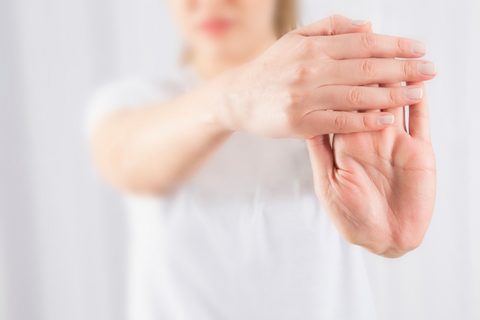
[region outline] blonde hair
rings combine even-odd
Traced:
[[[276,15],[275,20],[275,26],[276,34],[278,39],[287,33],[297,28],[297,0],[278,0]]]
[[[297,28],[297,0],[278,0],[274,21],[275,27],[275,32],[278,40],[284,35]],[[190,62],[192,53],[190,49],[186,48],[183,53],[181,61],[182,64],[186,64]]]

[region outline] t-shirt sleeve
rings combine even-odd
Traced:
[[[87,108],[85,123],[86,132],[90,136],[93,132],[96,126],[107,116],[113,112],[128,108],[136,108],[148,103],[166,101],[173,98],[179,92],[174,88],[170,88],[157,82],[143,79],[131,78],[127,78],[113,82],[102,87],[94,93],[89,102]]]

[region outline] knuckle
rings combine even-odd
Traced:
[[[304,80],[310,72],[310,67],[307,66],[302,64],[299,64],[295,66],[292,72],[293,73],[292,77],[294,82],[300,82]]]
[[[347,119],[345,114],[343,113],[337,113],[334,117],[333,122],[333,126],[335,130],[341,131],[345,129],[347,124]]]
[[[339,25],[340,24],[341,16],[337,14],[335,14],[329,17],[330,26],[332,29]]]
[[[314,49],[313,47],[314,43],[314,42],[311,37],[305,37],[298,41],[298,45],[299,49],[300,50],[304,52],[308,52]]]
[[[359,105],[363,102],[364,98],[364,92],[361,88],[357,87],[351,87],[353,88],[349,89],[347,99],[348,99],[348,103],[355,106]]]
[[[365,76],[366,78],[370,79],[376,76],[378,72],[378,68],[374,60],[370,59],[364,59],[361,64],[361,71]]]
[[[338,30],[328,27],[328,28],[323,29],[321,33],[328,36],[332,36],[337,35],[339,34]]]
[[[372,50],[376,48],[378,44],[378,38],[375,34],[371,33],[365,33],[361,34],[361,43],[368,51]]]
[[[402,71],[404,76],[408,78],[412,76],[414,72],[414,70],[413,66],[411,62],[406,60],[407,61],[403,61],[402,66]]]
[[[304,99],[305,94],[301,92],[296,90],[292,90],[288,93],[287,97],[289,105],[292,106],[298,105],[302,103]]]
[[[301,59],[306,61],[310,60],[318,54],[322,49],[322,42],[318,38],[314,37],[305,37],[297,40],[291,51],[282,53],[285,55],[292,54]]]
[[[397,48],[398,53],[402,54],[406,52],[407,43],[406,40],[399,38],[398,38],[396,42]]]
[[[368,119],[369,121],[369,119],[365,114],[362,118],[361,125],[361,129],[365,130],[370,127],[369,122]]]
[[[337,28],[341,25],[342,21],[344,18],[342,15],[336,14],[329,17],[328,20],[329,21],[328,26],[324,31],[323,33],[327,35],[336,35],[340,33],[339,29]]]
[[[329,17],[332,19],[337,23],[340,23],[340,20],[345,17],[341,16],[343,15],[337,14],[333,14],[333,15]]]
[[[400,98],[397,91],[395,90],[389,90],[388,97],[389,102],[393,105],[395,105],[399,104],[401,99]]]

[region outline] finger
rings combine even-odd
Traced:
[[[378,109],[373,109],[369,110],[359,110],[358,112],[370,113],[373,112],[379,112],[382,110]],[[377,87],[377,88],[381,85],[377,84],[370,84],[368,85],[363,85],[366,87]]]
[[[352,20],[340,15],[334,15],[324,19],[316,22],[295,30],[291,32],[305,36],[325,36],[342,34],[346,33],[367,32],[371,32],[371,24],[369,21],[361,20]]]
[[[430,142],[429,112],[427,99],[425,94],[424,94],[420,102],[413,104],[409,105],[409,132],[411,136],[417,138]],[[406,84],[418,86],[423,89],[424,93],[425,93],[423,82],[412,82]]]
[[[323,109],[341,111],[364,110],[376,110],[401,107],[407,105],[417,103],[421,100],[422,89],[416,86],[400,87],[393,87],[389,88],[383,87],[351,86],[324,86],[316,89],[312,100],[315,102],[315,105],[321,105]]]
[[[370,59],[360,59],[338,60],[329,61],[323,65],[322,72],[324,76],[323,79],[328,79],[326,85],[364,85],[374,83],[390,83],[414,81],[424,81],[433,79],[436,76],[437,70],[436,66],[431,62],[423,60],[404,60],[368,58]]]
[[[372,113],[362,113],[344,112],[320,110],[313,110],[304,116],[300,125],[300,133],[303,138],[310,138],[318,135],[330,133],[348,133],[359,132],[376,131],[384,129],[394,123],[394,118],[392,114],[384,112]]]
[[[405,105],[417,103],[420,101],[423,95],[423,89],[417,86],[402,86],[402,83],[394,83],[390,84],[381,84],[380,87],[384,88],[388,88],[391,90],[405,90],[405,96],[413,99],[407,99],[413,101],[411,102],[402,104],[402,106],[394,107],[390,107],[386,105],[382,110],[382,111],[390,113],[394,115],[395,119],[394,125],[401,127],[406,133],[405,114]]]
[[[368,58],[372,57],[381,58],[393,58],[397,57],[404,58],[418,58],[424,56],[427,51],[427,46],[421,42],[410,39],[370,33],[357,33],[355,34],[343,34],[333,37],[323,37],[318,39],[322,44],[324,52],[334,59],[341,60],[341,59]]]
[[[326,187],[329,183],[330,179],[329,178],[334,168],[334,163],[332,150],[330,142],[329,135],[319,135],[307,140],[307,146],[308,150],[317,192],[322,192],[327,189]]]

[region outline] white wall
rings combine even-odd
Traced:
[[[163,0],[0,0],[0,319],[56,320],[73,319],[124,319],[125,257],[128,244],[122,205],[118,196],[97,180],[88,156],[82,123],[85,104],[92,91],[102,83],[122,75],[137,74],[150,76],[166,74],[173,69],[181,44]],[[419,249],[401,259],[387,260],[366,254],[380,319],[480,319],[480,168],[480,101],[479,97],[480,51],[479,0],[438,1],[416,0],[393,1],[367,0],[309,1],[304,2],[303,16],[305,24],[337,12],[355,19],[370,19],[376,32],[415,38],[429,44],[427,58],[435,62],[439,69],[439,77],[427,84],[432,120],[432,137],[437,157],[439,184],[435,216],[424,243]]]

